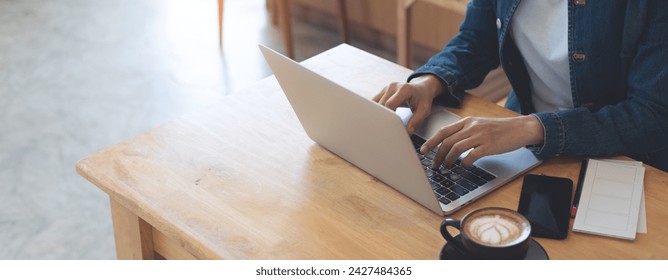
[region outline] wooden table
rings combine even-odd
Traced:
[[[211,106],[184,116],[85,158],[77,164],[77,172],[110,195],[118,259],[149,259],[163,257],[169,259],[436,259],[444,242],[438,230],[442,218],[317,145],[307,137],[274,78],[269,77]],[[552,259],[668,259],[668,183],[668,174],[647,166],[645,184],[648,225],[648,234],[638,234],[635,242],[571,232],[566,240],[537,239]],[[347,45],[340,45],[302,63],[366,97],[371,97],[390,81],[403,81],[411,71]],[[517,207],[521,180],[516,180],[454,214],[457,218],[474,209],[487,206]],[[577,182],[579,159],[563,157],[549,160],[531,172],[570,178]],[[459,115],[510,116],[515,114],[479,98],[467,96],[462,109],[452,110]]]

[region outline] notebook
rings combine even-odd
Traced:
[[[448,177],[435,184],[433,178],[434,171],[425,166],[424,158],[417,154],[411,137],[407,134],[401,117],[395,112],[359,95],[264,46],[259,46],[306,133],[313,141],[439,215],[449,214],[496,189],[541,163],[528,149],[522,148],[508,153],[484,157],[474,163],[476,169],[458,169],[456,176]],[[435,106],[431,115],[417,132],[417,138],[426,139],[433,135],[438,128],[458,120],[460,118],[442,107]],[[480,186],[470,186],[485,180]]]
[[[595,234],[631,240],[635,239],[638,228],[640,212],[643,194],[644,174],[644,167],[599,160],[590,159],[587,168],[577,213],[573,227],[573,231]]]

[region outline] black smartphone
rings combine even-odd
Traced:
[[[518,208],[518,212],[524,215],[529,220],[532,230],[531,235],[535,237],[541,237],[555,239],[566,239],[568,231],[573,183],[571,179],[551,176],[529,174],[524,176],[521,194]]]

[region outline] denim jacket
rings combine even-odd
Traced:
[[[443,49],[415,72],[408,79],[429,73],[438,76],[447,88],[448,94],[441,94],[434,102],[450,106],[459,106],[465,90],[479,86],[488,72],[501,64],[512,86],[506,107],[524,114],[536,114],[544,129],[544,145],[533,148],[535,154],[542,158],[566,154],[586,156],[626,154],[668,172],[668,0],[608,0],[602,1],[570,0],[568,6],[569,65],[572,96],[575,108],[556,112],[536,112],[532,104],[529,77],[521,55],[511,36],[509,23],[520,0],[473,0],[468,6],[467,13],[458,33]]]

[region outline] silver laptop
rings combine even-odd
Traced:
[[[416,149],[439,128],[460,119],[442,107],[435,106],[431,115],[413,137],[408,135],[404,126],[406,121],[410,116],[410,110],[405,109],[395,112],[355,93],[264,46],[259,46],[307,134],[315,142],[424,206],[440,215],[452,213],[478,198],[505,184],[530,169],[541,163],[526,147],[504,154],[483,157],[474,163],[474,167],[466,169],[458,165],[450,169],[431,170],[430,154],[424,156],[416,153]]]

